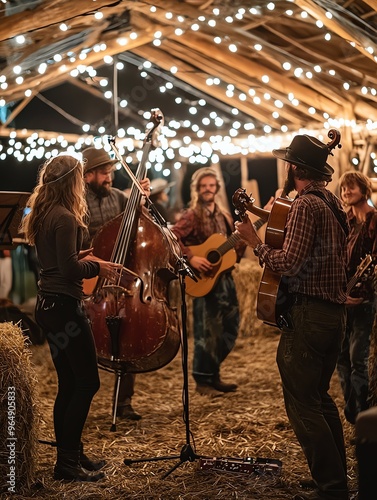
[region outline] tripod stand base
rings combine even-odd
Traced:
[[[170,456],[153,457],[149,458],[141,459],[124,459],[124,464],[129,466],[133,464],[133,463],[148,462],[166,460],[170,460],[179,459],[179,462],[172,467],[169,471],[162,476],[163,479],[168,476],[182,464],[187,461],[192,462],[200,458],[210,458],[197,455],[190,444],[186,444],[182,447],[180,455]]]

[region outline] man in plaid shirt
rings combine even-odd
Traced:
[[[290,307],[285,311],[282,332],[277,353],[277,361],[281,377],[286,410],[289,420],[306,457],[311,472],[313,491],[297,493],[294,499],[348,499],[346,458],[342,426],[337,407],[328,392],[331,378],[336,366],[337,359],[345,329],[346,311],[344,303],[346,299],[346,238],[348,231],[346,216],[337,197],[325,188],[334,171],[327,163],[329,148],[314,137],[306,135],[297,135],[288,148],[272,151],[275,156],[287,162],[287,178],[284,190],[286,195],[295,189],[298,193],[289,210],[285,226],[285,238],[281,250],[262,243],[250,222],[236,223],[236,227],[261,261],[273,271],[283,276],[288,288]]]
[[[87,185],[86,198],[90,215],[88,227],[89,234],[84,243],[84,248],[89,248],[95,235],[104,224],[117,216],[124,211],[127,201],[126,193],[112,186],[112,181],[114,173],[114,166],[118,160],[111,159],[105,150],[92,147],[83,150],[84,170],[84,178]],[[141,415],[134,410],[131,404],[131,400],[134,392],[135,375],[130,373],[123,373],[121,379],[117,409],[117,417],[133,420],[138,420],[142,418]],[[149,179],[142,179],[141,185],[148,196],[150,193],[150,183]]]

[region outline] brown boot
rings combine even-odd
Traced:
[[[142,416],[136,412],[133,408],[131,404],[131,399],[127,398],[123,404],[118,403],[116,415],[120,418],[136,421],[141,420]]]

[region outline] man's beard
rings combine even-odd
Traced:
[[[102,184],[100,185],[94,182],[90,182],[89,185],[90,189],[96,194],[98,198],[102,198],[106,197],[110,195],[111,188],[111,184],[106,187],[107,186]]]
[[[288,171],[287,172],[287,176],[284,184],[283,191],[286,195],[289,195],[290,192],[295,190],[295,179],[292,167],[290,164]]]
[[[206,192],[199,195],[199,202],[204,205],[213,203],[215,198],[215,193],[211,192]],[[212,196],[213,197],[209,200],[204,198],[204,194],[205,196],[207,194],[211,194]]]

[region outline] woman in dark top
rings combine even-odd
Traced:
[[[54,470],[54,478],[79,481],[96,481],[104,477],[104,473],[96,471],[103,466],[105,462],[92,462],[83,453],[81,437],[91,402],[100,385],[95,346],[91,329],[82,306],[82,279],[94,277],[98,275],[112,281],[116,280],[120,266],[114,263],[102,261],[91,255],[90,250],[80,251],[84,232],[87,210],[84,193],[83,167],[82,162],[69,155],[60,155],[47,161],[41,170],[38,183],[27,203],[31,210],[24,220],[21,228],[31,245],[35,245],[41,269],[36,310],[36,320],[45,333],[58,377],[58,391],[54,407],[54,424],[57,447],[57,460]]]

